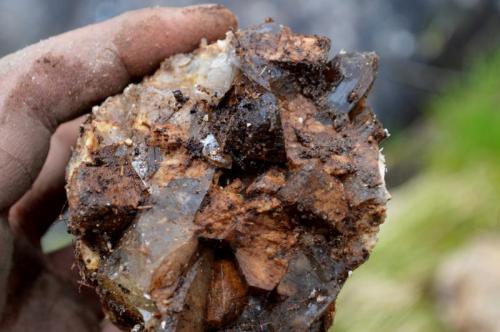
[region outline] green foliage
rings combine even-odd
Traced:
[[[449,254],[478,234],[488,232],[500,232],[500,116],[500,51],[493,56],[477,62],[464,80],[456,83],[447,95],[439,97],[430,105],[425,127],[407,136],[400,135],[395,143],[386,146],[386,153],[390,161],[393,154],[405,158],[417,158],[422,170],[419,174],[392,192],[394,199],[390,204],[387,221],[381,228],[379,243],[368,262],[356,271],[348,281],[338,300],[335,332],[388,331],[447,331],[439,318],[440,314],[434,300],[433,278],[436,269]],[[416,150],[409,152],[405,147]]]
[[[477,162],[478,160],[495,163],[500,162],[500,51],[490,57],[476,63],[469,76],[449,93],[436,101],[430,108],[430,119],[435,127],[438,135],[436,144],[430,147],[431,161],[432,166],[441,169],[458,169]]]

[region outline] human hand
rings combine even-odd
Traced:
[[[81,122],[80,116],[108,96],[118,93],[130,82],[152,72],[164,58],[176,53],[189,51],[195,48],[204,36],[209,41],[224,37],[226,31],[237,26],[235,16],[223,6],[209,5],[181,8],[155,8],[130,12],[105,22],[89,26],[48,39],[0,59],[0,331],[99,331],[102,315],[93,300],[78,293],[75,281],[75,271],[71,271],[72,253],[68,249],[45,257],[40,251],[40,238],[60,212],[65,201],[64,186],[64,171]]]

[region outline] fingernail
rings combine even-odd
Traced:
[[[182,8],[182,12],[186,14],[197,12],[203,14],[211,15],[215,15],[219,16],[222,15],[226,17],[228,24],[232,29],[236,29],[238,26],[238,21],[234,13],[229,9],[225,6],[220,4],[203,4],[197,5],[189,6]]]

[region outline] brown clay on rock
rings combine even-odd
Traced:
[[[312,163],[304,165],[299,171],[292,173],[286,185],[279,192],[278,196],[286,205],[295,205],[298,211],[311,214],[315,217],[328,221],[334,227],[344,219],[348,210],[348,204],[346,199],[342,182],[335,177],[332,177],[319,167]]]
[[[273,215],[266,213],[244,221],[245,225],[240,228],[237,237],[233,244],[236,249],[235,255],[239,265],[249,285],[265,290],[272,291],[286,272],[292,249],[296,241],[294,233],[289,224],[286,214],[280,213],[273,213]],[[262,202],[263,206],[269,202]]]
[[[92,155],[93,163],[83,163],[75,170],[75,174],[68,185],[75,189],[69,192],[68,199],[69,209],[80,212],[72,217],[72,232],[84,234],[86,229],[91,229],[98,232],[108,232],[113,233],[125,229],[132,220],[139,209],[141,204],[147,197],[146,189],[138,176],[133,169],[130,162],[127,158],[122,157],[127,147],[123,145],[112,145],[97,151]]]
[[[275,168],[273,168],[261,175],[253,182],[248,186],[246,190],[246,194],[251,196],[257,194],[266,194],[270,195],[275,194],[284,186],[286,182],[285,173]]]
[[[207,197],[208,204],[198,213],[195,222],[202,230],[199,236],[220,240],[225,240],[235,252],[235,256],[247,283],[251,286],[266,290],[272,290],[277,284],[286,271],[288,261],[292,248],[296,241],[294,231],[287,215],[284,211],[279,200],[273,196],[261,195],[245,200],[242,195],[244,191],[241,181],[237,180],[224,188],[215,187]]]
[[[379,226],[384,220],[388,196],[384,181],[385,165],[378,146],[387,134],[365,101],[374,80],[378,59],[374,53],[341,53],[328,61],[330,42],[326,37],[296,34],[286,27],[269,23],[228,34],[226,39],[209,45],[203,44],[191,54],[180,54],[167,59],[155,74],[96,107],[86,123],[68,169],[69,228],[77,237],[77,255],[84,281],[95,286],[109,318],[121,328],[138,331],[326,331],[332,323],[337,295],[350,272],[366,260],[375,243]]]

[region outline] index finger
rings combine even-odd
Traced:
[[[204,5],[182,8],[152,8],[127,13],[105,22],[89,26],[54,37],[19,51],[0,60],[0,211],[8,207],[27,190],[40,170],[47,154],[51,134],[60,123],[76,117],[106,97],[118,93],[132,80],[150,73],[164,58],[176,53],[189,51],[195,48],[203,37],[210,41],[223,37],[226,31],[237,26],[236,18],[227,8],[217,5]]]

